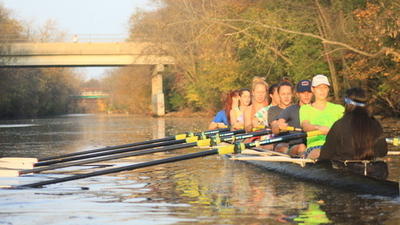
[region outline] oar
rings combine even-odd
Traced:
[[[0,167],[6,167],[11,163],[17,164],[20,163],[26,163],[33,162],[33,163],[49,161],[57,159],[66,158],[74,156],[91,154],[101,152],[112,150],[137,146],[136,149],[139,150],[143,149],[176,144],[180,143],[184,143],[186,139],[190,137],[197,136],[202,138],[206,138],[213,135],[221,133],[226,133],[226,135],[237,134],[246,132],[243,130],[230,131],[228,128],[223,128],[221,129],[212,130],[201,132],[193,133],[189,132],[168,137],[159,139],[150,140],[122,145],[108,146],[107,147],[71,153],[61,155],[42,158],[38,159],[34,158],[30,158],[16,157],[12,158],[10,157],[0,158]],[[45,165],[49,165],[54,163],[44,164]],[[38,164],[34,166],[39,166],[42,164]],[[59,161],[51,161],[56,163]]]
[[[160,148],[149,149],[145,150],[131,152],[119,154],[114,154],[109,156],[101,157],[73,162],[61,163],[53,165],[36,168],[31,168],[23,170],[17,172],[9,170],[1,171],[0,169],[0,176],[6,177],[12,177],[25,174],[32,173],[39,173],[45,171],[51,170],[73,166],[77,166],[82,165],[99,162],[129,157],[160,152],[175,150],[185,148],[194,147],[199,146],[197,147],[202,147],[206,146],[209,147],[212,143],[210,139],[202,139],[204,140],[199,140],[195,142],[189,143],[180,144],[172,146],[168,146]],[[233,136],[235,140],[242,140],[251,137],[259,136],[269,134],[271,133],[271,130],[265,130],[242,135],[222,137],[219,134],[220,141],[231,141]]]
[[[28,184],[15,186],[11,188],[34,188],[41,187],[45,185],[53,184],[58,183],[80,179],[102,175],[110,174],[124,171],[128,171],[136,169],[141,168],[168,163],[180,161],[190,159],[202,157],[210,155],[221,154],[225,154],[240,153],[240,151],[246,148],[257,147],[263,145],[282,142],[294,139],[303,138],[309,136],[313,136],[321,133],[319,132],[310,132],[308,133],[296,133],[269,139],[265,140],[248,143],[237,143],[219,147],[211,150],[188,154],[167,158],[125,166],[91,172],[92,173],[79,174],[66,177]]]
[[[387,143],[392,144],[395,146],[399,146],[400,144],[400,137],[394,137],[392,138],[387,138],[385,139]]]
[[[91,158],[109,155],[114,154],[129,152],[152,148],[165,146],[178,144],[185,143],[189,143],[198,141],[199,137],[197,136],[193,136],[182,139],[181,139],[163,142],[159,143],[149,144],[142,146],[137,146],[129,148],[118,149],[114,150],[102,151],[96,153],[79,155],[75,156],[57,159],[50,160],[39,162],[34,164],[34,167],[53,165],[59,163],[74,161]],[[243,130],[237,130],[235,131],[225,132],[220,134],[220,136],[231,136],[239,133],[243,133],[245,131]],[[206,134],[201,136],[204,137],[202,138],[211,136],[214,134]]]
[[[17,169],[31,169],[33,168],[33,164],[37,162],[37,159],[35,158],[26,158],[20,159],[22,158],[3,157],[5,158],[0,158],[0,168]]]
[[[165,142],[185,139],[192,136],[206,136],[229,131],[229,128],[224,128],[220,129],[210,130],[207,131],[194,133],[188,132],[181,134],[176,135],[163,138],[144,141],[120,145],[110,146],[105,147],[96,149],[89,150],[77,152],[60,155],[56,156],[46,157],[38,159],[39,162],[44,161],[56,159],[69,157],[79,155],[89,154],[94,153],[111,150],[123,148],[125,148],[137,146],[143,146],[160,142]],[[238,133],[240,132],[244,133],[244,130],[239,130]]]

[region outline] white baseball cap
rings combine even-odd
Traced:
[[[312,86],[315,87],[319,85],[324,84],[330,86],[330,83],[328,79],[325,75],[319,74],[317,75],[315,75],[312,80]]]

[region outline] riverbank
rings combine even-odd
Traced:
[[[214,115],[214,113],[210,111],[205,112],[207,111],[194,112],[188,109],[184,109],[184,110],[173,112],[167,112],[165,116],[166,117],[213,117]]]

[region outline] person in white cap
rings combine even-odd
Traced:
[[[304,158],[310,158],[315,159],[319,157],[321,147],[325,142],[327,133],[328,133],[331,126],[339,119],[343,116],[344,111],[344,107],[341,105],[332,103],[328,101],[328,99],[330,84],[328,78],[324,75],[318,74],[313,77],[312,82],[312,91],[316,100],[312,104],[302,105],[299,112],[300,123],[304,131],[311,131],[318,130],[323,134],[307,138],[307,149],[304,154]]]

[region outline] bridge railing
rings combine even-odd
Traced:
[[[4,42],[8,43],[23,42],[72,42],[70,43],[77,42],[83,43],[100,42],[118,42],[141,41],[149,41],[148,38],[137,36],[133,37],[135,38],[131,38],[126,34],[69,34],[58,37],[43,38],[37,37],[22,36],[4,35],[0,35],[0,43]]]

